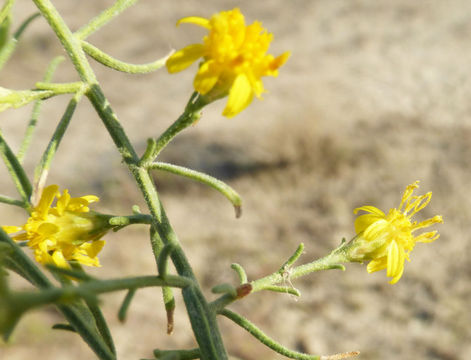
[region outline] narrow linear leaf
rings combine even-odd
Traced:
[[[200,357],[200,350],[196,348],[195,349],[187,350],[163,350],[155,349],[154,351],[154,355],[157,359],[162,360],[168,359],[169,360],[171,359],[176,360],[188,360],[199,359]]]
[[[118,314],[118,318],[120,322],[124,322],[126,320],[127,312],[134,296],[136,292],[136,289],[129,289],[129,290],[126,295],[120,308]]]
[[[103,65],[115,70],[122,72],[133,74],[143,74],[155,71],[165,66],[165,64],[168,58],[173,52],[173,51],[168,54],[162,58],[150,63],[142,64],[133,64],[116,59],[105,53],[91,44],[85,41],[82,41],[81,44],[84,51],[95,60]]]
[[[299,297],[301,296],[301,293],[297,289],[290,287],[284,286],[270,285],[272,286],[267,286],[263,289],[266,290],[281,293],[283,293],[293,295]]]
[[[232,263],[234,264],[231,264],[231,268],[236,272],[239,278],[240,284],[243,284],[248,282],[247,274],[246,273],[242,266],[236,263]]]
[[[25,203],[29,203],[32,191],[32,187],[30,182],[23,168],[14,154],[6,142],[1,131],[0,132],[0,153],[19,193]]]
[[[37,100],[34,105],[30,120],[27,127],[17,156],[20,163],[22,162],[30,144],[35,131],[41,108],[42,100]],[[65,59],[63,56],[59,56],[54,58],[49,65],[43,78],[43,82],[47,83],[51,81],[54,74],[58,66]]]
[[[6,0],[3,6],[0,10],[0,24],[2,24],[5,19],[10,15],[12,7],[13,7],[15,0]]]
[[[129,7],[133,5],[138,0],[117,0],[112,6],[106,9],[97,16],[91,20],[85,25],[76,32],[75,35],[78,39],[84,39],[105,25],[114,18]]]
[[[71,325],[67,324],[63,324],[57,323],[59,324],[54,324],[52,327],[52,329],[57,330],[63,330],[72,332],[76,333],[76,331]]]
[[[234,322],[241,327],[246,330],[253,336],[262,343],[274,351],[282,355],[292,359],[301,360],[320,360],[320,356],[316,355],[311,355],[298,352],[289,349],[283,346],[268,336],[261,330],[252,323],[247,319],[240,315],[227,309],[219,310],[219,314],[220,314],[226,317]]]
[[[148,168],[165,171],[191,179],[212,187],[223,195],[231,202],[235,209],[236,217],[241,217],[241,205],[242,201],[238,193],[231,187],[222,181],[204,173],[200,172],[184,167],[162,162],[155,162],[150,164]]]

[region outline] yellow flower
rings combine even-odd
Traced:
[[[250,104],[255,94],[259,99],[264,91],[261,76],[278,76],[278,68],[284,64],[290,55],[288,51],[275,58],[272,54],[266,54],[273,37],[271,33],[266,32],[261,23],[257,21],[246,27],[244,18],[239,9],[235,9],[218,13],[207,19],[199,17],[187,17],[178,21],[177,25],[184,23],[191,23],[208,29],[209,33],[203,39],[203,43],[190,45],[176,52],[167,60],[166,65],[169,72],[174,73],[181,71],[188,67],[199,58],[204,58],[194,80],[194,89],[202,95],[207,95],[213,99],[220,98],[229,94],[228,102],[222,114],[227,117],[232,117],[240,112]]]
[[[84,196],[77,198],[72,198],[66,189],[61,194],[57,185],[51,185],[44,189],[39,202],[34,208],[28,220],[22,227],[12,226],[3,226],[3,230],[9,233],[21,232],[11,237],[15,240],[20,241],[28,240],[27,244],[34,252],[35,257],[38,262],[44,264],[53,264],[64,269],[69,267],[68,261],[74,261],[89,266],[100,266],[97,256],[106,242],[99,239],[110,229],[106,215],[102,215],[89,211],[88,205],[93,202],[98,201],[98,197],[91,195]],[[54,200],[57,196],[56,206],[52,207]]]
[[[405,260],[410,261],[409,255],[417,242],[427,243],[436,240],[439,236],[436,231],[427,232],[414,236],[413,233],[420,229],[428,227],[436,223],[443,223],[442,217],[438,215],[421,222],[411,221],[412,216],[427,206],[431,199],[432,193],[430,192],[420,196],[412,196],[413,192],[418,186],[419,180],[407,187],[398,208],[390,209],[387,215],[379,209],[373,206],[363,206],[355,209],[354,214],[364,210],[367,214],[359,215],[355,221],[355,229],[357,236],[353,241],[356,245],[351,255],[353,261],[370,261],[367,267],[369,273],[381,270],[387,269],[387,276],[392,278],[390,283],[394,284],[400,279],[403,273]]]

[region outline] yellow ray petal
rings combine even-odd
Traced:
[[[239,74],[236,78],[233,85],[230,90],[227,104],[223,112],[223,115],[229,118],[234,116],[240,112],[244,109],[249,105],[253,98],[253,92],[250,83],[245,74]]]
[[[8,234],[15,233],[22,230],[22,227],[16,226],[2,226],[3,231],[4,231]]]
[[[194,80],[194,87],[196,91],[203,95],[208,93],[214,86],[217,82],[219,78],[219,74],[214,68],[214,61],[210,60],[211,61],[204,62],[200,67]]]
[[[395,284],[402,276],[404,270],[404,266],[403,265],[400,269],[400,271],[392,278],[394,279],[391,279],[389,283],[391,284]]]
[[[370,261],[367,267],[367,272],[370,273],[382,270],[386,268],[387,266],[386,256],[381,258]]]
[[[198,59],[204,55],[204,44],[193,44],[187,46],[171,55],[166,62],[166,66],[169,73],[175,73],[184,70],[192,64]]]
[[[375,214],[363,214],[365,215],[358,216],[355,220],[354,225],[356,233],[358,234],[366,230],[369,226],[383,218]]]
[[[379,219],[373,223],[365,229],[363,233],[363,237],[368,240],[372,240],[376,239],[381,236],[383,236],[383,237],[387,235],[387,230],[390,225],[388,221],[384,219]]]
[[[97,255],[102,249],[105,244],[105,240],[98,240],[100,241],[95,241],[91,243],[87,243],[83,244],[80,248],[84,250],[90,258],[95,258]]]
[[[54,251],[52,257],[54,264],[58,267],[64,268],[68,268],[70,267],[68,263],[62,253],[63,252],[58,251]]]
[[[43,189],[41,198],[35,210],[40,217],[44,217],[46,216],[51,205],[54,200],[55,197],[58,193],[58,189],[59,189],[57,185],[51,185]]]
[[[192,16],[188,17],[185,17],[177,21],[177,26],[181,25],[183,23],[189,23],[206,28],[206,29],[210,29],[210,22],[208,19],[200,17]]]
[[[372,206],[363,206],[354,209],[353,213],[356,214],[360,211],[363,211],[378,215],[379,216],[384,217],[385,215],[385,213],[376,207]]]

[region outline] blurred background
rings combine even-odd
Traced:
[[[276,37],[269,52],[276,55],[288,50],[293,54],[276,79],[265,78],[266,95],[233,119],[222,118],[223,100],[208,107],[197,125],[186,130],[162,154],[162,159],[215,175],[233,186],[243,197],[243,217],[236,220],[231,205],[219,194],[201,185],[162,172],[154,175],[170,219],[209,299],[211,286],[224,282],[237,283],[229,264],[236,262],[244,266],[252,280],[276,271],[302,241],[306,251],[299,262],[308,262],[329,252],[343,239],[354,236],[354,207],[370,204],[385,210],[398,206],[405,186],[421,179],[420,193],[433,191],[432,203],[418,215],[421,220],[440,213],[446,222],[436,227],[442,235],[434,244],[416,246],[401,281],[390,286],[384,272],[368,274],[364,265],[349,264],[346,271],[319,272],[292,282],[303,294],[299,300],[283,294],[257,293],[231,306],[283,344],[296,350],[322,355],[360,349],[360,360],[420,359],[465,360],[471,352],[471,281],[469,219],[471,212],[471,182],[469,163],[471,156],[471,79],[471,2],[464,0],[388,1],[384,0],[198,1],[141,1],[87,40],[118,59],[135,63],[150,62],[190,43],[200,42],[205,30],[190,25],[174,26],[179,18],[191,15],[208,17],[215,12],[240,7],[248,23],[258,20]],[[146,207],[103,125],[85,98],[79,107],[55,158],[48,181],[69,189],[74,197],[93,193],[102,199],[93,209],[106,213],[129,214],[134,203]],[[164,70],[143,76],[118,73],[90,60],[106,95],[136,148],[142,154],[148,136],[157,136],[178,117],[190,95],[195,68],[172,76]],[[154,348],[195,347],[185,309],[178,295],[175,334],[166,336],[166,322],[159,288],[138,291],[124,325],[116,317],[124,293],[102,296],[103,308],[111,326],[120,359],[150,358]],[[52,325],[63,320],[53,307],[31,312],[21,321],[8,344],[0,343],[0,359],[94,359],[94,355],[76,334],[51,330]],[[66,55],[44,20],[39,19],[24,33],[17,50],[0,75],[0,86],[25,90],[41,79],[50,60],[58,54]],[[156,273],[145,226],[136,226],[106,236],[107,244],[100,256],[102,267],[90,271],[97,277],[116,277]],[[224,317],[219,323],[230,354],[242,360],[283,360]],[[66,106],[69,96],[60,96],[44,102],[35,139],[25,162],[30,175]],[[114,2],[103,0],[88,1],[56,0],[55,4],[73,31]],[[2,130],[13,149],[18,149],[32,106],[0,113]],[[1,204],[2,224],[23,224],[26,218],[21,210]],[[15,26],[36,10],[28,0],[17,0],[14,12]],[[54,80],[60,82],[78,80],[68,60],[60,66]],[[17,196],[4,166],[0,168],[1,195]],[[13,277],[14,288],[25,289],[27,284]]]

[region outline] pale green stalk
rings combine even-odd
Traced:
[[[25,155],[32,139],[37,123],[42,102],[42,100],[37,100],[34,105],[30,120],[26,129],[17,157],[19,162],[22,163]],[[47,83],[51,81],[54,73],[57,67],[65,58],[62,56],[58,56],[52,60],[47,69],[43,79],[43,83]]]
[[[145,64],[133,64],[121,61],[116,59],[105,53],[91,44],[85,41],[80,42],[84,51],[95,60],[108,67],[118,71],[127,73],[136,74],[143,74],[158,70],[164,66],[168,58],[172,52],[164,57],[153,62]]]
[[[28,206],[24,201],[14,199],[7,196],[4,196],[0,195],[0,203],[3,203],[20,207],[25,208],[29,207]]]
[[[122,322],[124,322],[126,318],[127,312],[134,296],[137,290],[134,288],[130,289],[129,289],[123,301],[119,311],[118,314],[118,319]]]
[[[262,343],[274,351],[284,356],[292,359],[301,360],[319,360],[321,356],[305,354],[290,350],[280,344],[268,336],[261,330],[252,323],[247,319],[242,316],[231,311],[226,309],[224,309],[218,312],[233,321],[241,327],[248,331],[248,332]]]
[[[93,33],[105,25],[110,21],[117,16],[122,12],[137,2],[137,0],[117,0],[113,5],[105,10],[97,16],[91,20],[84,26],[78,30],[75,34],[77,38],[82,40],[86,38]]]
[[[241,205],[242,201],[238,193],[231,187],[222,181],[206,174],[184,167],[162,162],[154,162],[148,166],[149,169],[166,171],[171,173],[185,177],[199,182],[209,186],[213,188],[219,192],[224,196],[231,202],[235,209],[236,217],[240,217],[241,213]]]
[[[6,0],[3,6],[0,10],[0,24],[9,16],[12,8],[14,4],[15,0]]]
[[[32,187],[30,182],[23,168],[14,154],[6,142],[1,131],[0,132],[0,153],[10,174],[17,189],[25,204],[29,204],[32,191]]]
[[[247,295],[258,291],[265,290],[283,293],[291,294],[295,296],[300,296],[299,291],[293,287],[291,281],[297,278],[316,271],[332,269],[346,270],[342,263],[349,261],[345,255],[346,251],[350,245],[344,242],[338,248],[334,250],[328,255],[312,262],[295,267],[292,266],[302,253],[304,245],[300,244],[292,256],[274,273],[263,278],[240,285],[236,290],[238,290],[235,295],[228,292],[217,299],[210,303],[210,308],[217,312],[220,311],[233,302]],[[247,278],[245,272],[241,266],[237,264],[230,266],[238,273],[239,279],[247,282]],[[248,285],[248,289],[243,287]],[[284,285],[279,286],[280,283]]]
[[[58,307],[68,321],[73,327],[82,337],[87,344],[93,349],[100,359],[107,360],[115,360],[115,357],[109,349],[107,344],[102,339],[95,326],[85,315],[87,310],[83,304],[79,303],[75,303],[70,305],[59,304]],[[11,254],[8,258],[13,270],[18,272],[23,277],[34,285],[44,290],[55,289],[50,281],[39,269],[35,263],[23,252],[19,246],[6,235],[4,231],[0,229],[0,242],[8,244],[11,250]],[[7,338],[16,323],[16,321],[10,331],[5,334]]]
[[[53,135],[37,166],[35,167],[34,178],[35,194],[37,198],[33,199],[33,203],[35,203],[39,200],[39,196],[46,182],[49,168],[51,163],[71,120],[77,105],[86,90],[86,87],[82,82],[80,89],[69,102],[65,112],[57,126]]]
[[[155,350],[154,351],[154,355],[157,359],[162,360],[185,360],[200,359],[200,353],[199,349],[183,350],[161,350],[157,349]]]
[[[215,314],[210,310],[207,302],[203,295],[194,275],[190,265],[170,224],[162,207],[152,179],[146,169],[139,165],[139,160],[122,127],[106,99],[88,62],[79,40],[69,29],[60,15],[49,0],[33,0],[40,11],[58,37],[71,60],[82,81],[90,86],[90,90],[87,95],[109,132],[124,160],[138,184],[153,217],[153,223],[164,243],[174,245],[174,251],[170,254],[179,275],[190,278],[194,283],[182,290],[183,296],[194,334],[201,351],[201,360],[226,360],[227,356],[217,324]],[[196,114],[188,112],[184,117],[194,119]],[[198,107],[190,110],[199,111]]]

